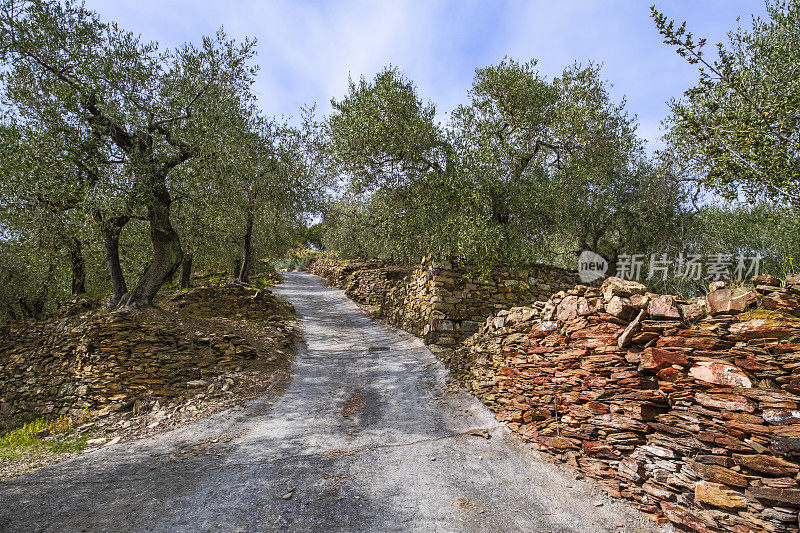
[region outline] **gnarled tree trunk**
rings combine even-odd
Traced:
[[[184,290],[190,288],[190,283],[192,268],[193,257],[192,253],[185,253],[181,265],[179,277],[179,281],[180,289]]]
[[[243,241],[241,262],[236,282],[245,284],[249,282],[249,278],[252,259],[252,235],[254,222],[252,216],[249,216],[247,222]]]
[[[112,309],[117,305],[122,297],[127,291],[127,286],[121,264],[119,253],[119,240],[122,229],[129,220],[128,216],[121,216],[105,219],[98,213],[96,216],[101,233],[103,237],[106,262],[112,285],[112,296],[106,303],[106,309]]]
[[[82,244],[80,240],[76,238],[72,238],[70,250],[70,258],[72,266],[72,277],[71,294],[73,295],[82,294],[86,292],[85,284],[86,278],[85,262],[82,249]]]
[[[123,310],[141,308],[151,305],[155,296],[160,288],[168,278],[174,274],[181,262],[183,254],[178,235],[170,221],[170,211],[171,199],[165,183],[166,175],[150,184],[151,195],[148,207],[148,218],[150,226],[150,235],[153,248],[151,259],[143,275],[135,287],[121,298],[116,309]]]
[[[139,308],[151,305],[156,294],[165,281],[173,275],[181,262],[183,254],[179,238],[170,221],[171,198],[166,185],[167,176],[175,167],[191,159],[192,151],[190,146],[164,125],[165,121],[150,123],[148,127],[134,132],[128,132],[123,125],[105,113],[98,105],[98,98],[92,93],[82,103],[83,107],[91,116],[89,124],[98,135],[107,136],[125,153],[134,165],[134,175],[138,183],[146,193],[148,219],[153,250],[151,259],[142,277],[133,289],[122,296],[116,308],[122,310]],[[153,135],[156,131],[177,152],[166,157],[158,153]]]

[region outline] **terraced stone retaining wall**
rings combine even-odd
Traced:
[[[625,498],[658,521],[671,521],[681,527],[700,532],[798,531],[800,444],[800,275],[782,281],[767,275],[755,279],[755,289],[731,289],[717,282],[705,299],[685,301],[666,295],[648,294],[644,286],[611,278],[600,288],[577,287],[531,306],[497,312],[447,361],[455,377],[506,422],[510,428],[552,460],[593,479],[611,495]]]
[[[123,405],[143,396],[165,398],[191,395],[207,388],[207,380],[224,372],[259,368],[276,360],[276,353],[261,353],[244,338],[222,326],[208,327],[206,322],[160,309],[149,309],[141,312],[115,313],[91,312],[87,314],[0,326],[0,431],[11,428],[23,419],[39,416],[79,415],[86,409],[94,410]],[[202,288],[176,296],[170,304],[194,316],[219,316],[222,309],[236,310],[236,318],[261,319],[271,333],[275,350],[291,350],[293,334],[288,324],[291,312],[270,293],[237,286]]]
[[[422,337],[448,365],[453,375],[513,430],[550,460],[591,478],[612,496],[624,498],[659,522],[670,521],[681,528],[702,532],[797,532],[800,501],[800,275],[781,280],[768,276],[757,277],[752,288],[727,288],[723,282],[713,283],[706,298],[690,300],[650,293],[642,284],[610,278],[600,287],[572,286],[575,280],[559,272],[551,284],[545,271],[537,274],[546,282],[539,284],[501,272],[483,284],[468,278],[450,265],[421,264],[403,277],[388,274],[383,264],[338,266],[330,262],[324,269],[311,267],[358,301],[379,305],[379,314],[389,322]]]
[[[413,271],[413,267],[396,265],[378,260],[363,262],[342,262],[335,259],[317,259],[308,264],[307,271],[326,279],[331,286],[343,289],[348,297],[361,304],[381,308],[384,304],[388,293],[403,282],[408,275]]]
[[[336,260],[322,259],[311,264],[307,271],[326,278],[331,285],[344,289],[349,297],[359,303],[375,307],[375,313],[389,323],[419,336],[437,353],[449,353],[465,339],[478,331],[485,319],[499,310],[521,305],[532,305],[535,301],[548,298],[552,293],[575,286],[578,280],[575,273],[560,268],[541,265],[524,271],[497,270],[484,279],[448,262],[435,263],[427,259],[419,265],[407,267],[376,261],[357,263],[343,263]]]

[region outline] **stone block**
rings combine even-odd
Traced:
[[[628,297],[645,293],[647,289],[644,285],[635,281],[622,279],[614,277],[610,277],[605,280],[601,286],[602,293],[605,300],[610,300],[613,296]]]
[[[711,482],[700,482],[695,487],[694,498],[696,502],[705,504],[730,510],[747,509],[747,500],[742,493],[732,490],[725,485]]]

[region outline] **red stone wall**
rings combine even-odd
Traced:
[[[670,296],[649,294],[641,284],[610,279],[599,289],[581,286],[528,308],[515,308],[488,319],[479,333],[466,341],[448,362],[458,380],[488,405],[513,430],[552,460],[593,479],[613,496],[622,497],[658,521],[669,521],[695,531],[798,531],[800,443],[800,275],[783,282],[767,275],[756,279],[755,289],[728,289],[718,282],[705,300],[683,301]]]

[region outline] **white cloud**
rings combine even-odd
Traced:
[[[317,101],[322,109],[327,109],[327,99],[341,95],[346,91],[348,74],[356,78],[362,75],[370,76],[386,64],[392,63],[408,70],[424,70],[434,30],[429,23],[435,19],[431,8],[406,1],[383,4],[363,1],[347,1],[328,5],[304,4],[289,5],[281,2],[258,3],[249,10],[246,18],[238,17],[226,24],[226,29],[233,34],[255,35],[259,41],[259,59],[262,69],[256,89],[265,109],[280,112],[297,109],[301,104]],[[253,19],[260,22],[256,25],[252,24]]]
[[[665,101],[679,95],[697,79],[696,71],[662,43],[649,17],[648,3],[641,0],[486,1],[366,0],[319,1],[237,0],[203,2],[188,0],[88,0],[88,5],[106,19],[118,21],[121,26],[169,46],[196,40],[223,24],[231,37],[257,37],[261,69],[256,87],[262,107],[269,114],[297,115],[300,105],[318,103],[320,112],[327,112],[330,98],[344,95],[348,75],[368,77],[389,63],[399,67],[417,84],[423,97],[432,100],[443,114],[465,100],[475,68],[495,63],[506,55],[525,60],[536,57],[543,73],[552,76],[573,61],[593,59],[604,63],[604,76],[613,83],[615,99],[627,94],[630,112],[639,115],[642,134],[651,139],[658,134],[658,124],[668,111]],[[764,8],[751,0],[708,0],[702,3],[667,0],[658,3],[672,16],[688,18],[698,34],[708,36],[713,43],[735,26],[735,17]]]

